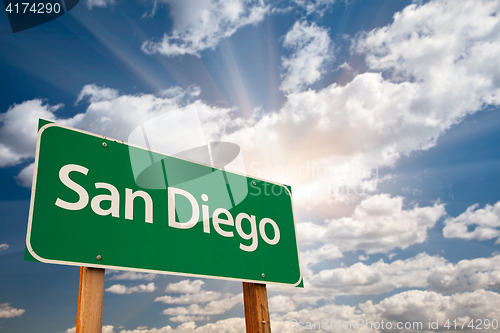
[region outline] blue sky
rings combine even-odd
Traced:
[[[136,127],[171,110],[187,106],[197,107],[206,141],[230,141],[240,146],[247,174],[292,185],[297,229],[305,289],[267,286],[273,332],[294,332],[294,322],[359,320],[398,323],[439,321],[440,329],[447,319],[500,320],[500,283],[498,241],[500,234],[499,154],[500,138],[500,25],[500,1],[398,1],[328,0],[258,1],[248,0],[158,1],[82,0],[72,11],[50,22],[13,35],[6,14],[0,16],[0,113],[0,332],[74,332],[78,291],[78,268],[23,261],[38,117],[125,141]],[[139,333],[192,332],[241,332],[244,328],[241,282],[108,271],[105,284],[103,332]],[[383,332],[363,326],[361,332]],[[417,330],[391,329],[405,333]],[[189,131],[181,122],[178,129]]]

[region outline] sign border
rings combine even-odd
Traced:
[[[59,124],[50,122],[44,125],[38,129],[36,150],[32,183],[26,242],[26,246],[30,254],[38,261],[44,263],[65,265],[72,266],[80,266],[107,269],[114,269],[138,272],[181,276],[216,279],[263,284],[273,284],[278,285],[299,287],[303,280],[303,277],[300,262],[300,258],[294,212],[292,195],[288,187],[282,184],[247,175],[232,171],[229,172],[242,176],[266,182],[283,187],[288,193],[290,197],[292,208],[292,213],[295,236],[299,271],[299,280],[294,284],[276,282],[261,280],[254,280],[197,274],[175,272],[125,267],[74,262],[70,261],[56,260],[43,258],[36,254],[32,248],[30,243],[34,202],[36,187],[39,153],[42,133],[47,129],[51,127],[58,127],[96,137],[121,143],[130,146],[193,163],[206,166],[223,171],[228,171],[207,164],[201,163],[159,152],[136,145],[104,136]]]

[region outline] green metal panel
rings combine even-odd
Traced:
[[[42,262],[93,267],[112,268],[205,277],[232,279],[251,282],[299,285],[301,279],[291,194],[287,186],[244,176],[208,166],[154,152],[111,139],[51,123],[44,123],[39,129],[26,248],[31,256]],[[169,204],[167,187],[185,191],[194,197],[200,216],[190,228],[182,229],[169,225]],[[75,188],[65,185],[60,177],[60,169],[68,165],[75,165],[88,169],[87,174],[76,171],[68,172],[69,179],[83,188],[89,198],[86,206],[76,210],[65,209],[55,203],[58,199],[70,203],[76,203],[81,199]],[[97,214],[91,204],[95,196],[112,194],[107,188],[97,188],[95,183],[108,183],[118,190],[119,196],[117,216]],[[125,218],[126,189],[145,192],[151,197],[153,217],[152,223],[146,222],[146,206],[144,198],[138,197],[133,201],[133,218]],[[189,221],[195,209],[186,196],[176,195],[175,200],[175,220],[181,223]],[[218,207],[227,209],[233,219],[234,225],[219,224],[221,234],[214,228],[213,213]],[[248,219],[241,219],[241,230],[236,229],[236,218],[241,212],[255,217],[255,229]],[[260,228],[263,219],[271,219],[279,230],[279,240],[276,244],[275,228],[271,222]],[[134,178],[133,163],[144,164],[142,173]],[[208,206],[209,218],[209,229],[203,219],[204,206]],[[111,208],[111,200],[102,200],[99,207],[104,210]],[[258,243],[254,250],[247,248],[254,242]],[[144,160],[137,161],[136,156],[143,156]],[[226,214],[218,217],[227,220]]]

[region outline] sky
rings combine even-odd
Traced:
[[[438,332],[464,326],[464,332],[497,331],[500,318],[500,191],[500,114],[500,1],[482,0],[445,1],[363,0],[296,0],[284,1],[244,0],[82,0],[71,11],[50,22],[13,34],[6,13],[0,16],[0,312],[0,332],[70,333],[75,331],[79,268],[23,261],[39,118],[124,141],[142,124],[180,108],[195,106],[206,142],[232,142],[240,147],[246,174],[291,185],[304,288],[267,285],[272,332],[302,332],[316,323],[315,331],[350,331],[354,322],[359,332]],[[103,318],[104,333],[244,332],[242,283],[223,280],[106,270]],[[187,122],[174,123],[180,133],[192,133]]]

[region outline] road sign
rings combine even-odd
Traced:
[[[52,123],[39,128],[26,247],[35,260],[48,263],[227,279],[259,283],[274,283],[298,286],[301,281],[301,277],[290,187],[230,172],[214,167],[155,152],[112,139]]]

